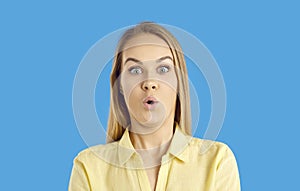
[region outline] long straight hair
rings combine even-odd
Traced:
[[[118,79],[121,75],[122,57],[123,48],[128,41],[138,35],[143,34],[151,34],[156,36],[160,38],[166,42],[169,47],[173,57],[175,69],[176,77],[177,75],[178,93],[176,103],[174,119],[174,129],[177,123],[179,127],[185,134],[191,135],[191,122],[190,99],[189,89],[188,82],[188,77],[184,55],[180,46],[178,42],[174,36],[168,31],[163,27],[155,23],[151,22],[143,22],[127,30],[122,36],[119,41],[116,51],[113,63],[110,79],[110,108],[107,131],[107,143],[120,140],[127,126],[130,125],[130,116],[125,102],[124,97],[120,90],[120,84]]]

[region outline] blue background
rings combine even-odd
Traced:
[[[242,190],[296,190],[299,182],[299,149],[298,136],[300,125],[299,121],[300,93],[299,89],[300,71],[299,47],[300,41],[299,21],[300,15],[298,1],[262,1],[254,0],[245,2],[229,0],[225,1],[119,1],[104,2],[98,1],[44,1],[1,1],[0,6],[0,97],[0,122],[1,132],[0,136],[1,156],[1,190],[67,190],[73,159],[79,151],[87,147],[78,133],[72,111],[72,88],[74,76],[81,59],[92,45],[107,34],[117,29],[146,20],[177,26],[193,34],[207,46],[217,61],[223,74],[227,91],[227,112],[223,128],[217,140],[222,141],[230,145],[236,156],[240,171]]]

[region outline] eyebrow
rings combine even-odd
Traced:
[[[156,61],[158,63],[164,61],[162,60],[170,59],[172,61],[174,60],[169,56],[165,56],[160,58]]]
[[[142,64],[143,62],[135,58],[133,58],[129,57],[129,59],[128,57],[124,63],[124,66],[127,62],[131,61],[135,62],[139,64]],[[162,57],[156,60],[156,63],[162,62],[163,60],[170,59],[172,61],[174,60],[169,56],[165,56],[163,57]]]

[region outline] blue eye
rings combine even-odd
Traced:
[[[158,73],[165,73],[169,72],[170,68],[169,66],[162,66],[157,69]]]
[[[132,67],[131,69],[130,67],[128,71],[132,74],[141,74],[143,72],[141,68],[139,67]]]

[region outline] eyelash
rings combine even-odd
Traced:
[[[142,73],[143,71],[141,67],[138,67],[134,66],[136,67],[131,67],[128,69],[129,73],[136,75]],[[139,73],[134,73],[133,70],[137,70],[136,71],[139,69],[142,71]]]
[[[143,69],[141,67],[133,66],[135,67],[131,67],[128,69],[129,73],[136,75],[143,73]],[[156,69],[158,73],[162,74],[166,73],[170,71],[170,67],[166,65],[162,65],[158,67],[156,68],[158,69]],[[162,72],[161,70],[162,68],[166,68],[167,70],[166,72]],[[139,71],[139,72],[136,71],[140,70]]]
[[[170,67],[166,65],[161,65],[163,66],[159,66],[157,69],[158,73],[166,73],[170,71]],[[163,68],[166,68],[168,70],[165,72],[158,71]]]

